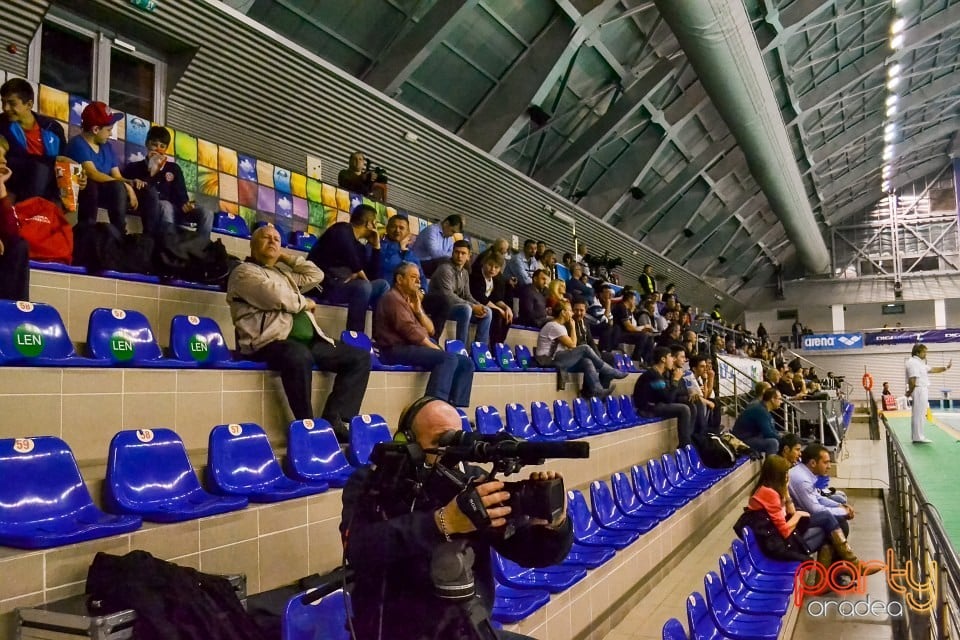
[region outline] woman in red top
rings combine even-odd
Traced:
[[[6,154],[8,147],[6,140],[0,136],[0,299],[29,300],[29,246],[20,236],[18,218],[7,192],[6,184],[12,173],[7,165]]]

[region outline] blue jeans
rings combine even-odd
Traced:
[[[386,280],[379,279],[371,281],[359,279],[355,279],[346,283],[324,282],[323,299],[331,303],[348,305],[346,328],[349,331],[364,332],[366,312],[368,308],[374,308],[382,295],[386,293],[390,286]]]
[[[467,356],[453,354],[437,349],[416,345],[402,345],[380,349],[380,360],[386,364],[404,364],[426,368],[432,371],[424,394],[438,398],[460,407],[469,407],[474,370],[472,360]]]
[[[436,329],[438,333],[442,333],[447,319],[456,321],[456,339],[461,340],[465,345],[469,345],[469,324],[474,321],[477,325],[475,341],[486,345],[489,341],[489,335],[493,311],[489,309],[483,318],[474,318],[471,305],[465,303],[454,305],[448,309],[443,317],[438,316],[434,321],[437,325]]]
[[[209,239],[214,219],[213,213],[197,205],[189,214],[177,211],[173,204],[166,200],[160,200],[159,205],[161,229],[165,232],[174,231],[177,226],[193,221],[196,223],[196,234]]]
[[[828,511],[824,510],[815,513],[811,513],[809,526],[802,536],[808,547],[812,550],[816,551],[830,538],[831,532],[837,529],[843,529],[837,517]]]
[[[589,346],[584,344],[571,349],[557,352],[553,359],[553,366],[566,372],[583,374],[583,389],[592,395],[597,395],[606,389],[614,378],[616,371],[602,360]]]

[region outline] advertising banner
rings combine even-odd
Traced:
[[[735,394],[742,394],[752,390],[753,386],[763,378],[763,362],[757,359],[725,355],[718,355],[718,369],[719,389],[721,397],[729,397]]]
[[[859,333],[840,333],[836,334],[812,334],[803,336],[802,347],[805,350],[826,350],[849,349],[858,349],[863,348],[864,344],[863,334]]]
[[[936,329],[921,331],[884,331],[865,334],[865,344],[869,346],[899,344],[912,344],[917,342],[930,343],[941,343],[960,342],[960,329]]]

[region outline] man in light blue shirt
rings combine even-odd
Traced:
[[[449,260],[452,253],[455,234],[463,232],[463,218],[457,214],[451,214],[441,222],[429,226],[418,235],[412,247],[412,251],[420,261],[423,270],[426,275],[431,277],[439,264],[445,260]]]
[[[845,536],[849,534],[848,520],[854,518],[854,509],[848,505],[840,504],[817,491],[817,476],[828,476],[830,465],[830,454],[826,448],[818,444],[811,444],[804,448],[801,454],[800,463],[792,467],[789,473],[788,491],[797,509],[806,511],[813,516],[822,512],[829,513],[835,517]]]
[[[524,243],[522,252],[518,252],[508,261],[504,271],[504,277],[507,279],[516,278],[516,289],[532,283],[533,274],[542,267],[535,256],[537,243],[531,239],[527,239]]]

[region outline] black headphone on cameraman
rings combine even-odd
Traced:
[[[413,429],[414,420],[424,407],[435,401],[443,402],[441,399],[433,396],[426,395],[417,399],[402,412],[398,422],[398,428],[394,436],[394,442],[416,443],[416,438]]]

